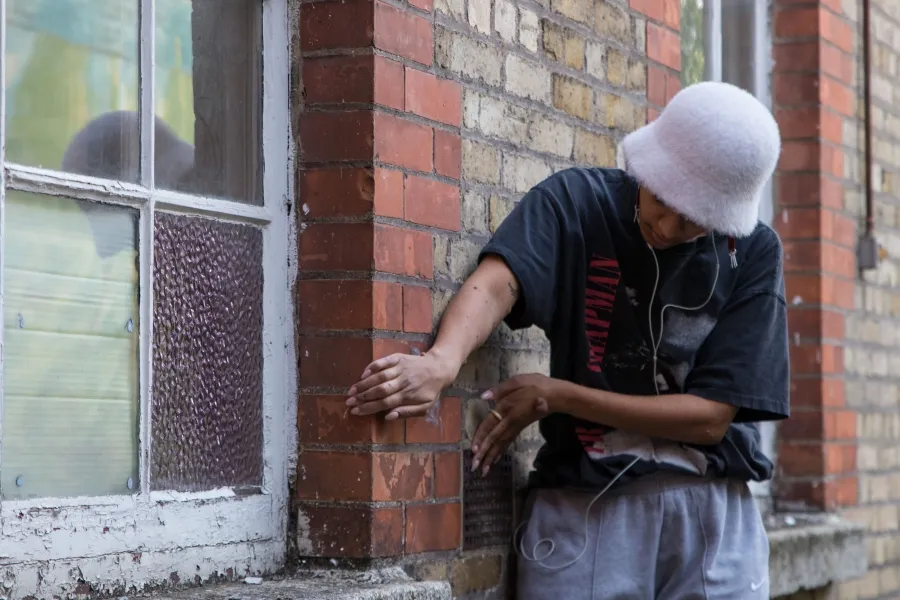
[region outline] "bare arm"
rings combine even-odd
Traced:
[[[387,419],[424,415],[445,387],[452,383],[470,354],[484,343],[490,334],[511,311],[519,295],[518,282],[506,263],[498,257],[488,256],[479,265],[452,300],[442,318],[436,339],[431,349],[420,357],[402,354],[394,354],[375,361],[366,368],[359,381],[349,390],[347,403],[352,409],[353,414],[364,415],[388,411]]]

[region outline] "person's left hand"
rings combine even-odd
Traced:
[[[551,412],[551,405],[559,393],[561,381],[539,374],[516,375],[500,385],[484,393],[481,397],[484,400],[497,402],[494,410],[487,415],[475,433],[472,444],[473,459],[472,471],[482,467],[482,475],[486,475],[493,464],[497,462],[511,442],[528,426]]]

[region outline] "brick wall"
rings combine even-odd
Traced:
[[[872,176],[874,189],[876,237],[883,253],[879,266],[854,285],[853,311],[847,316],[844,364],[847,375],[846,401],[857,416],[857,427],[853,431],[858,438],[856,465],[858,472],[858,507],[847,513],[869,527],[868,554],[870,570],[864,579],[845,586],[844,593],[857,598],[883,598],[900,596],[900,434],[900,313],[900,295],[897,277],[900,253],[900,226],[897,195],[900,190],[900,113],[898,106],[898,59],[900,55],[900,7],[896,2],[873,0],[871,12],[871,44],[873,160]],[[843,142],[852,156],[845,175],[849,180],[844,209],[862,228],[865,214],[863,189],[860,184],[865,172],[860,123],[859,131],[847,126]],[[859,22],[860,4],[851,2],[843,8],[848,19]],[[860,52],[857,43],[855,87],[861,92]]]
[[[614,166],[621,137],[652,118],[679,86],[678,0],[448,0],[381,1],[377,0],[319,0],[303,3],[294,42],[296,98],[294,120],[300,154],[298,180],[301,279],[297,287],[301,400],[298,423],[300,450],[295,486],[296,546],[301,556],[353,559],[401,557],[419,577],[449,578],[458,598],[500,598],[506,593],[510,562],[506,535],[472,550],[462,542],[463,456],[481,415],[473,394],[516,373],[548,370],[548,342],[535,331],[514,333],[502,327],[467,365],[434,419],[398,423],[348,418],[342,395],[374,356],[426,348],[434,324],[454,292],[473,267],[477,252],[525,191],[552,172],[576,164]],[[491,492],[501,501],[525,475],[538,442],[533,430],[518,441],[511,478],[497,482]],[[466,478],[470,501],[474,502],[476,482]]]

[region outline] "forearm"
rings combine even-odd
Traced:
[[[624,395],[590,388],[567,382],[561,382],[559,395],[551,403],[551,412],[560,412],[585,420],[633,433],[680,442],[699,444],[714,444],[721,440],[737,411],[735,407],[687,394],[677,394],[658,396]]]
[[[429,353],[438,356],[452,366],[455,373],[463,365],[471,353],[483,344],[492,332],[511,311],[518,297],[518,285],[511,271],[501,259],[494,257],[487,257],[467,280],[451,301],[442,317],[435,341]]]

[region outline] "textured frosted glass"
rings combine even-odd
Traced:
[[[9,192],[6,202],[4,330],[4,396],[1,492],[4,498],[58,497],[127,493],[137,489],[139,405],[138,326],[137,215],[136,211],[54,197]]]
[[[261,484],[262,436],[262,233],[256,228],[191,217],[157,214],[154,255],[154,333],[151,483],[154,489],[193,491],[225,486],[245,486]]]

